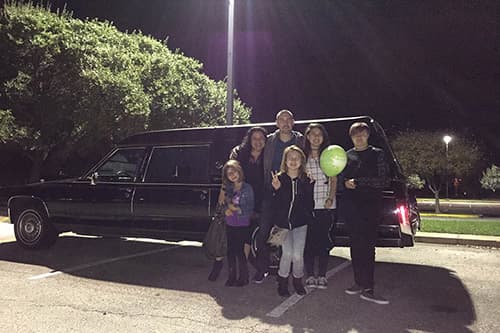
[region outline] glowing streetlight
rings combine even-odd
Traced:
[[[449,161],[448,154],[448,146],[451,141],[452,141],[452,137],[450,135],[446,135],[442,137],[445,144],[446,158],[446,168],[445,172],[446,184],[446,197],[449,198],[449,192],[448,187],[449,183],[448,178],[448,165]]]
[[[228,29],[227,52],[227,92],[226,115],[226,119],[227,125],[232,125],[233,121],[233,75],[234,37],[234,7],[235,5],[234,0],[228,0]]]

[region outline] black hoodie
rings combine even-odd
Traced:
[[[314,202],[313,192],[314,184],[307,176],[296,178],[292,180],[286,173],[282,173],[278,177],[281,183],[281,187],[273,193],[272,213],[273,219],[273,223],[278,226],[283,228],[292,229],[306,225],[312,222],[313,218]]]

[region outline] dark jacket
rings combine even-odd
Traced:
[[[351,148],[347,153],[348,160],[345,168],[338,177],[338,185],[337,189],[341,193],[339,202],[338,211],[339,216],[346,220],[348,227],[352,231],[359,231],[364,229],[371,230],[378,224],[382,214],[382,192],[390,183],[390,178],[388,174],[388,167],[384,157],[384,153],[381,149],[370,146],[365,151],[357,151]],[[349,189],[345,188],[345,180],[355,179],[356,189]]]
[[[285,172],[279,175],[281,186],[278,190],[273,192],[272,215],[273,217],[272,222],[279,227],[292,229],[306,225],[313,221],[314,199],[313,194],[314,182],[311,183],[310,179],[306,176],[292,180]]]
[[[368,201],[375,198],[381,198],[383,189],[390,185],[390,179],[388,173],[388,167],[385,159],[383,150],[369,145],[365,151],[358,151],[351,149],[347,151],[347,165],[339,176],[338,189],[343,192],[343,196],[353,200]],[[356,189],[350,190],[345,188],[345,180],[354,179],[356,184]]]

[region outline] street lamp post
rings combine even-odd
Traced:
[[[233,125],[233,68],[234,46],[234,7],[235,5],[234,0],[228,0],[228,29],[227,52],[227,91],[226,114],[226,119],[227,125]]]
[[[448,146],[452,139],[452,137],[448,135],[445,135],[443,138],[444,143],[445,141],[446,163],[445,175],[446,181],[446,197],[449,198],[449,191],[448,186],[449,188],[448,173],[448,166],[449,162],[448,151]]]

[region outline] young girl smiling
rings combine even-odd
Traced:
[[[248,234],[248,230],[250,223],[250,218],[253,212],[254,206],[254,194],[252,188],[248,183],[244,182],[244,176],[242,168],[239,162],[235,160],[230,160],[223,166],[224,209],[225,214],[228,249],[227,257],[229,275],[225,286],[243,286],[248,284],[249,280],[247,261],[244,251],[244,244]]]
[[[293,284],[295,291],[300,295],[304,295],[306,291],[302,283],[302,279],[304,274],[304,252],[307,230],[307,225],[312,222],[313,218],[314,201],[313,196],[313,188],[314,184],[306,173],[306,158],[303,151],[298,147],[294,145],[285,149],[279,173],[272,173],[272,186],[274,190],[273,204],[274,222],[278,227],[290,229],[289,230],[282,246],[282,255],[280,261],[278,275],[278,294],[281,296],[289,296],[288,285],[288,280],[291,266],[293,263]]]

